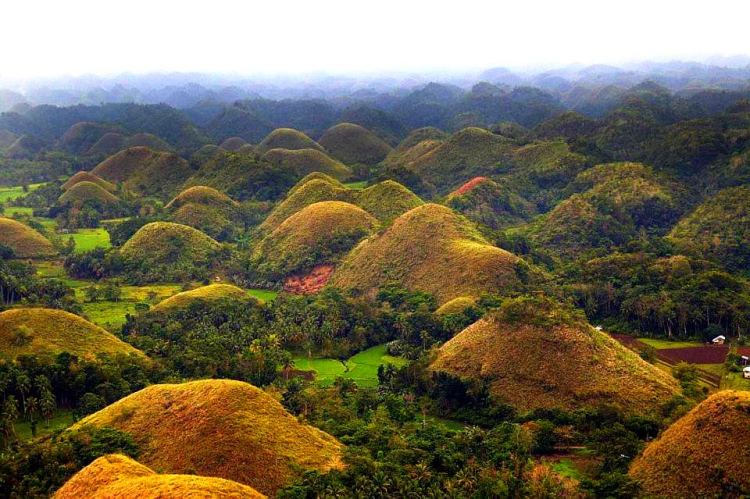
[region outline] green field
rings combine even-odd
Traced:
[[[750,379],[744,379],[742,373],[729,372],[723,379],[721,386],[722,389],[743,390],[750,391]]]
[[[74,250],[78,253],[89,251],[96,248],[107,248],[111,247],[109,233],[103,228],[95,228],[91,229],[79,229],[74,233],[70,234],[73,238],[76,245]],[[61,236],[66,240],[66,235]]]
[[[383,364],[393,364],[397,366],[403,366],[408,362],[404,359],[387,355],[385,345],[378,345],[357,354],[346,361],[346,366],[339,360],[327,358],[319,359],[311,359],[304,357],[297,357],[293,359],[294,367],[301,370],[311,370],[316,372],[316,383],[322,386],[330,386],[337,377],[341,377],[354,380],[361,387],[372,387],[377,386],[377,371],[379,366]]]
[[[551,467],[553,471],[563,476],[577,480],[580,480],[582,477],[580,470],[576,467],[572,460],[567,458],[563,458],[558,461],[554,462]]]
[[[22,197],[26,194],[23,190],[23,186],[0,186],[0,203],[4,203],[6,201]],[[45,183],[37,183],[35,184],[29,184],[29,191],[32,191]]]
[[[37,437],[39,437],[69,427],[75,420],[72,411],[64,410],[57,410],[49,422],[43,420],[37,423]],[[19,440],[24,441],[32,439],[31,425],[25,421],[20,421],[15,423],[15,430]]]
[[[688,341],[673,341],[660,339],[648,338],[638,338],[639,341],[654,348],[658,349],[679,348],[684,348],[704,346],[701,342]]]
[[[17,215],[28,216],[30,217],[33,216],[33,208],[27,207],[20,207],[6,206],[3,211],[3,215],[7,217],[13,217]]]
[[[252,288],[247,290],[248,294],[254,297],[263,302],[273,301],[277,297],[278,293],[277,291],[262,289]]]
[[[368,181],[356,181],[358,182],[354,182],[344,183],[345,186],[351,189],[359,190],[364,189],[367,185]]]

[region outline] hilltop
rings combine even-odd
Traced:
[[[81,357],[94,358],[98,353],[117,354],[132,354],[143,355],[141,352],[100,327],[95,325],[76,315],[61,310],[41,308],[19,308],[0,312],[0,353],[14,360],[17,356],[30,354],[53,357],[60,353],[65,352]]]
[[[170,473],[190,473],[233,480],[250,486],[265,494],[273,494],[301,470],[317,470],[322,472],[341,467],[342,445],[328,434],[302,423],[289,413],[272,397],[250,384],[229,380],[203,380],[179,384],[153,385],[124,398],[78,422],[72,429],[81,428],[88,425],[113,427],[131,434],[141,450],[139,458],[145,465]]]
[[[93,182],[109,192],[113,192],[116,190],[116,186],[98,176],[86,171],[79,171],[70,177],[62,186],[62,190],[68,190],[76,184],[80,182]]]
[[[355,193],[356,200],[356,204],[382,222],[389,222],[406,212],[425,203],[418,196],[400,183],[390,180],[386,180]]]
[[[441,304],[459,296],[478,296],[484,292],[506,292],[519,287],[522,283],[517,274],[519,261],[515,255],[489,244],[470,222],[446,207],[434,204],[425,204],[411,210],[397,218],[387,230],[360,243],[344,260],[333,276],[332,285],[367,294],[371,293],[389,282],[396,282],[409,289],[433,293]]]
[[[521,223],[531,218],[535,212],[535,206],[524,199],[507,186],[496,182],[486,177],[475,177],[464,184],[446,197],[445,204],[475,222],[484,225],[493,229],[497,229]]]
[[[170,145],[160,138],[155,135],[148,133],[139,133],[129,136],[119,133],[110,132],[104,135],[86,151],[86,154],[94,156],[106,156],[114,154],[122,150],[134,147],[145,147],[157,151],[169,151],[172,149]]]
[[[295,129],[287,128],[277,128],[268,134],[257,146],[257,150],[261,155],[272,149],[285,149],[289,150],[312,149],[323,151],[323,147],[304,133]]]
[[[499,311],[492,313],[468,327],[442,346],[431,366],[432,370],[448,372],[463,379],[483,380],[489,384],[490,392],[498,401],[510,404],[522,411],[557,408],[568,410],[612,404],[628,414],[650,414],[678,393],[678,384],[669,374],[646,362],[606,334],[596,330],[574,312],[565,310],[547,298],[523,298],[505,300]]]
[[[76,154],[81,154],[87,151],[103,137],[110,134],[120,135],[118,126],[103,123],[83,121],[71,125],[62,135],[60,139],[60,145],[66,150]]]
[[[255,249],[253,257],[258,269],[262,274],[284,276],[294,272],[308,270],[317,264],[332,263],[352,248],[357,242],[370,233],[378,225],[378,221],[364,210],[352,204],[340,201],[323,201],[308,205],[286,219],[260,242]]]
[[[22,258],[34,258],[51,256],[57,253],[50,241],[45,238],[42,234],[22,223],[9,218],[0,217],[0,244],[8,247],[12,249],[15,257]]]
[[[169,202],[165,207],[166,210],[174,210],[188,203],[192,203],[221,208],[231,207],[235,207],[239,204],[234,201],[227,195],[214,188],[206,186],[192,186],[182,191]]]
[[[151,195],[161,197],[172,196],[193,173],[187,161],[172,153],[152,150],[146,147],[134,147],[119,152],[111,156],[100,163],[93,169],[92,173],[110,182],[122,182],[126,189],[141,195]]]
[[[252,488],[229,480],[191,475],[161,475],[126,456],[118,454],[110,454],[98,458],[70,478],[54,495],[54,499],[75,499],[86,497],[91,499],[122,498],[161,499],[187,497],[237,498],[259,499],[265,497]]]
[[[83,180],[76,183],[62,194],[58,199],[58,203],[62,205],[68,203],[74,204],[77,203],[82,203],[89,200],[96,201],[102,204],[114,204],[120,200],[115,195],[98,184],[98,183]]]
[[[640,482],[646,495],[650,497],[680,498],[685,497],[739,497],[750,493],[750,432],[750,391],[721,391],[709,397],[665,430],[660,437],[648,445],[642,454],[631,464],[630,475]]]
[[[150,309],[153,312],[167,312],[188,307],[194,303],[209,303],[224,300],[255,300],[242,289],[232,285],[226,284],[212,284],[201,287],[192,290],[181,292],[163,300]]]
[[[724,262],[733,268],[746,269],[750,266],[750,248],[747,243],[750,238],[750,186],[741,186],[722,190],[701,204],[693,211],[679,221],[667,237],[684,251],[706,256]]]
[[[194,227],[214,238],[227,236],[231,233],[238,218],[238,212],[239,204],[223,193],[213,188],[205,186],[193,186],[183,191],[174,198],[165,206],[165,210],[170,214],[173,222]]]
[[[267,151],[262,158],[272,164],[278,166],[290,168],[295,171],[297,175],[304,176],[314,172],[320,172],[340,180],[345,180],[351,177],[352,173],[350,169],[342,163],[330,157],[326,153],[316,149],[307,148],[294,150],[275,148]]]
[[[333,157],[348,165],[361,164],[371,165],[379,163],[391,152],[392,148],[375,134],[361,126],[350,123],[341,123],[328,129],[319,140],[320,145],[324,147]]]
[[[250,145],[245,140],[239,137],[231,137],[224,140],[219,146],[222,149],[232,152],[237,152],[245,146]]]
[[[383,162],[386,165],[405,165],[442,143],[450,135],[434,127],[424,127],[412,131],[388,155]]]

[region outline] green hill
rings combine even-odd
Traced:
[[[12,249],[15,257],[22,258],[33,258],[51,256],[57,253],[51,243],[42,234],[22,223],[8,218],[0,217],[0,244],[8,247]]]
[[[482,237],[469,221],[443,206],[432,204],[426,204],[413,209],[397,218],[387,230],[360,243],[343,261],[332,277],[331,284],[360,293],[368,294],[391,282],[396,282],[408,289],[424,291],[434,294],[441,304],[460,296],[477,297],[484,292],[503,293],[519,288],[521,283],[518,272],[519,260],[515,255],[491,245]]]
[[[231,215],[225,210],[212,206],[195,203],[188,203],[182,205],[171,213],[169,218],[172,222],[188,226],[197,229],[213,238],[219,238],[223,240],[230,236],[234,225]]]
[[[53,357],[64,351],[80,357],[95,358],[98,353],[116,354],[130,354],[143,355],[141,352],[100,327],[93,324],[78,316],[61,310],[41,308],[16,308],[0,313],[0,355],[13,359],[21,355],[33,355]]]
[[[322,472],[341,467],[342,445],[328,434],[302,423],[288,412],[271,396],[250,384],[229,380],[203,380],[179,384],[153,385],[124,398],[78,422],[73,429],[91,425],[99,427],[108,426],[131,434],[141,450],[139,460],[147,466],[169,473],[188,473],[231,480],[251,486],[264,494],[272,494],[304,470],[316,470]]]
[[[76,184],[80,182],[93,182],[109,192],[113,192],[116,190],[116,186],[98,176],[86,171],[79,171],[70,177],[62,186],[62,190],[68,190]]]
[[[114,125],[95,122],[82,121],[72,125],[65,131],[60,139],[60,145],[63,149],[76,154],[84,154],[95,144],[105,136],[111,134],[119,135],[119,127]]]
[[[678,383],[672,376],[645,361],[606,334],[596,330],[581,317],[556,305],[551,299],[540,297],[505,300],[500,309],[471,325],[442,346],[431,366],[433,370],[447,372],[463,379],[482,380],[489,384],[490,394],[498,401],[512,405],[522,411],[557,408],[567,410],[598,407],[603,404],[617,407],[627,414],[653,414],[678,393]]]
[[[350,123],[341,123],[328,129],[320,139],[319,143],[335,158],[347,165],[362,164],[371,165],[379,163],[391,152],[392,148],[375,134],[361,126]]]
[[[199,497],[221,499],[235,499],[240,498],[261,499],[266,497],[252,488],[232,481],[218,478],[175,474],[159,474],[128,457],[118,454],[110,454],[98,458],[77,473],[62,486],[54,495],[54,499],[77,499],[83,497],[91,499],[118,498],[159,499],[190,497]]]
[[[297,130],[289,128],[277,128],[270,133],[257,145],[257,150],[261,155],[272,149],[286,149],[290,150],[311,149],[322,150],[321,145],[316,142],[305,134]]]
[[[279,277],[310,269],[314,266],[323,263],[333,263],[352,248],[357,242],[370,233],[378,225],[378,221],[364,210],[349,203],[338,201],[324,201],[311,204],[292,214],[261,241],[254,250],[253,261],[260,274]]]
[[[221,208],[235,207],[239,204],[230,198],[230,197],[216,189],[206,186],[192,186],[182,191],[169,202],[165,207],[166,211],[174,210],[188,203],[192,203]]]
[[[668,235],[669,239],[682,250],[715,259],[733,268],[740,269],[750,268],[750,218],[750,186],[741,186],[722,190],[702,203],[693,211],[681,219]]]
[[[145,147],[157,151],[169,151],[172,149],[169,144],[155,135],[148,133],[139,133],[129,136],[119,133],[107,133],[100,138],[86,153],[93,156],[106,156],[114,154],[122,150],[134,147]]]
[[[155,151],[145,147],[134,147],[119,152],[111,156],[100,163],[93,169],[92,173],[110,182],[122,182],[126,189],[140,195],[166,197],[174,195],[193,172],[188,162],[175,154],[167,152]]]
[[[356,204],[382,222],[389,222],[406,212],[425,203],[421,199],[407,188],[397,182],[390,180],[386,180],[355,193],[355,204]]]
[[[240,150],[244,146],[249,144],[243,139],[239,137],[230,137],[223,141],[219,146],[222,149],[232,152],[236,152]]]
[[[414,130],[390,152],[384,161],[384,165],[405,165],[427,152],[441,143],[448,138],[448,134],[434,127],[425,127]]]
[[[493,229],[497,229],[521,223],[530,219],[535,212],[535,207],[516,193],[505,184],[500,184],[486,177],[475,177],[451,193],[446,197],[445,204],[475,222],[484,225]]]
[[[310,148],[293,150],[292,149],[270,149],[263,155],[263,159],[274,165],[288,167],[292,169],[300,176],[308,175],[313,172],[320,172],[336,178],[340,180],[345,180],[351,177],[352,173],[350,169],[342,163],[332,158],[325,153],[319,150]]]
[[[58,200],[58,204],[62,205],[70,203],[71,204],[82,203],[91,200],[96,201],[102,204],[114,204],[120,200],[116,196],[104,188],[100,184],[93,182],[84,180],[76,183],[62,194]]]
[[[680,498],[689,497],[742,497],[750,492],[750,420],[750,391],[720,391],[702,402],[664,431],[659,438],[648,444],[642,455],[631,464],[630,475],[642,485],[644,497]]]
[[[199,302],[208,303],[224,300],[256,300],[251,297],[242,289],[232,285],[226,284],[211,284],[209,285],[179,293],[163,300],[150,309],[150,312],[170,312],[177,309],[187,308],[193,303]]]

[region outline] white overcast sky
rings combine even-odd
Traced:
[[[750,54],[750,0],[673,1],[643,0],[474,1],[346,0],[185,1],[157,0],[1,0],[0,5],[0,78],[23,78],[43,76],[189,71],[242,74],[349,73],[387,71],[404,72],[476,69],[502,65],[515,68],[566,65],[572,63],[624,63],[645,60],[700,59],[707,56]]]

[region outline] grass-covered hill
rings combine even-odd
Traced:
[[[695,497],[743,497],[750,493],[750,406],[750,391],[721,391],[709,397],[665,430],[660,437],[648,445],[642,454],[632,464],[629,474],[641,484],[645,496],[672,498]]]
[[[170,219],[177,223],[194,227],[215,238],[229,235],[233,229],[234,223],[237,219],[239,204],[223,193],[213,188],[205,186],[194,186],[186,189],[179,194],[168,203],[165,208],[170,215]]]
[[[379,220],[386,223],[414,208],[425,203],[418,196],[400,183],[390,180],[385,180],[355,193],[355,200],[356,204],[374,216]]]
[[[61,310],[41,308],[18,308],[0,312],[0,355],[12,359],[22,355],[35,355],[52,358],[63,351],[80,357],[93,358],[99,353],[115,354],[144,354],[100,327],[95,325],[76,315]]]
[[[74,475],[53,495],[54,499],[78,499],[84,497],[91,499],[116,498],[164,499],[188,497],[227,499],[237,499],[241,498],[258,499],[265,497],[249,486],[225,479],[182,474],[158,474],[151,469],[126,456],[119,454],[110,454],[98,458]]]
[[[276,148],[269,150],[263,155],[263,159],[274,165],[285,166],[293,169],[300,178],[313,172],[320,172],[343,181],[348,179],[352,174],[351,170],[344,164],[332,158],[324,152],[319,150],[310,148],[293,150]]]
[[[98,202],[104,205],[117,203],[119,198],[104,188],[100,184],[93,182],[84,180],[76,183],[61,195],[58,200],[58,204],[79,204],[89,200]]]
[[[157,151],[169,151],[172,149],[170,145],[160,138],[155,135],[148,133],[139,133],[129,136],[121,133],[111,132],[102,136],[86,153],[92,156],[107,156],[132,147],[145,147]]]
[[[245,140],[239,137],[231,137],[224,140],[219,146],[221,148],[227,151],[236,152],[248,144]]]
[[[185,278],[193,277],[195,271],[209,266],[211,257],[222,247],[219,243],[204,233],[192,227],[180,224],[168,222],[152,222],[140,228],[119,250],[126,264],[152,276],[146,280],[167,280],[181,275]]]
[[[89,425],[100,427],[108,426],[130,433],[140,448],[139,460],[148,467],[169,473],[187,473],[228,479],[248,485],[265,494],[273,494],[302,470],[316,470],[322,472],[341,467],[342,445],[328,434],[304,424],[287,412],[274,398],[250,384],[229,380],[205,380],[178,384],[151,385],[81,420],[73,428],[80,428]]]
[[[421,155],[404,165],[418,172],[426,180],[435,186],[439,192],[449,192],[463,183],[477,176],[486,176],[495,172],[500,164],[507,160],[516,148],[515,143],[509,139],[480,128],[471,127],[458,131],[435,147],[430,148]]]
[[[232,285],[226,284],[211,284],[209,285],[179,293],[163,300],[150,309],[153,312],[169,312],[178,309],[186,308],[195,303],[209,303],[224,300],[255,300],[242,289]]]
[[[22,258],[33,258],[51,256],[57,253],[51,242],[38,232],[30,227],[18,221],[0,216],[0,244],[8,247],[12,249],[15,257]]]
[[[84,121],[73,124],[64,132],[60,138],[60,146],[65,150],[77,154],[84,154],[103,137],[109,134],[120,135],[118,126],[110,124]]]
[[[7,158],[20,160],[27,159],[32,159],[40,152],[45,149],[47,144],[42,140],[36,137],[29,135],[21,135],[10,145],[5,149],[4,154]]]
[[[486,177],[475,177],[448,195],[445,200],[445,204],[473,221],[491,228],[496,229],[518,224],[530,219],[535,212],[535,206],[517,194],[504,183],[498,183]]]
[[[668,235],[669,239],[683,250],[712,258],[722,262],[731,268],[740,269],[750,268],[750,209],[750,186],[741,186],[722,190],[702,203],[693,211],[681,219]]]
[[[4,129],[0,129],[0,150],[4,149],[8,147],[16,141],[18,137],[17,135],[9,131]]]
[[[300,131],[290,128],[279,128],[274,130],[270,133],[258,144],[257,149],[260,154],[264,154],[271,149],[287,149],[291,150],[310,149],[322,150],[321,145],[316,142],[304,133]]]
[[[115,185],[90,172],[84,171],[79,171],[70,177],[62,186],[62,190],[68,190],[76,184],[80,182],[92,182],[110,192],[114,192],[116,189]]]
[[[260,242],[255,248],[253,258],[256,267],[261,274],[280,277],[309,269],[321,263],[334,263],[364,237],[371,233],[378,224],[378,220],[364,210],[352,204],[340,201],[323,201],[308,205],[286,219]]]
[[[92,173],[110,182],[122,182],[126,189],[141,195],[151,195],[164,198],[174,195],[193,172],[188,162],[175,154],[169,152],[155,151],[146,147],[134,147],[119,152],[109,157],[100,163],[93,169]]]
[[[434,294],[441,304],[460,296],[478,296],[485,292],[502,293],[516,289],[521,285],[526,276],[521,269],[518,257],[506,251],[493,246],[482,237],[472,223],[446,207],[434,204],[425,204],[411,210],[397,218],[387,230],[360,243],[343,261],[332,277],[332,285],[368,294],[391,282],[396,282],[408,289],[424,291]]]
[[[361,126],[350,123],[341,123],[328,129],[319,140],[320,145],[324,147],[333,157],[348,165],[361,164],[371,165],[379,163],[391,152],[392,148],[384,141],[372,132]]]
[[[521,410],[560,408],[566,410],[612,404],[628,414],[651,414],[678,393],[678,384],[671,375],[648,363],[607,335],[595,329],[575,313],[562,308],[549,299],[542,297],[507,299],[499,310],[471,325],[442,346],[431,366],[433,370],[446,372],[467,380],[481,380],[487,382],[492,396]]]
[[[438,145],[448,138],[448,134],[434,127],[425,127],[414,130],[391,151],[384,161],[386,165],[406,164],[415,159],[426,151],[429,147]]]
[[[169,202],[165,207],[166,210],[174,210],[186,204],[191,203],[217,207],[220,208],[235,207],[239,204],[232,200],[229,196],[214,188],[206,186],[192,186],[182,191]]]
[[[443,304],[435,310],[435,314],[440,315],[448,315],[461,313],[465,310],[476,305],[476,299],[465,296],[459,296]]]

